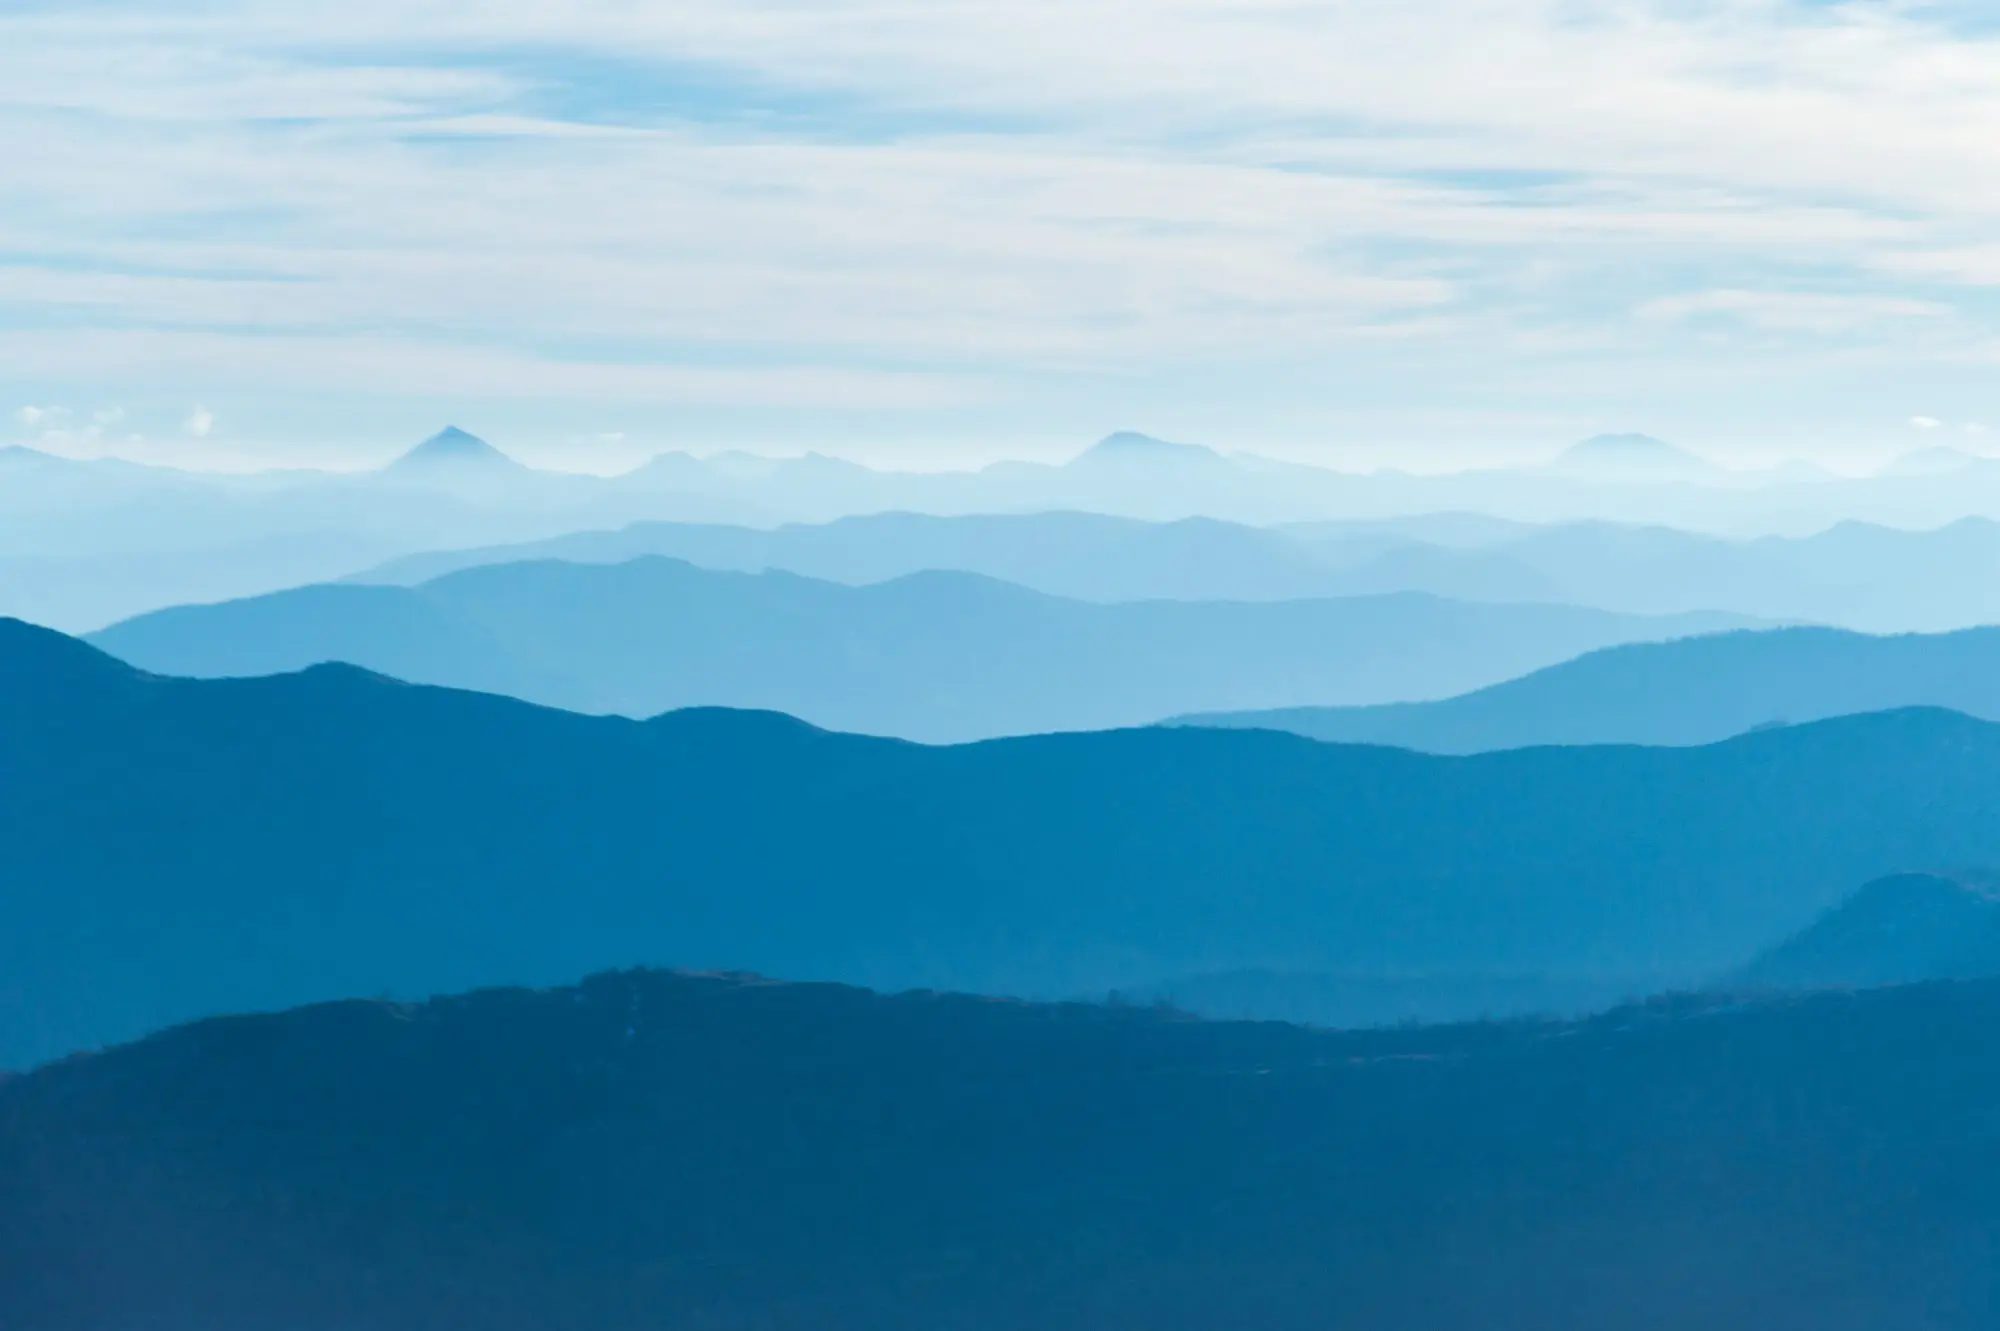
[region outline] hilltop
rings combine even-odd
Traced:
[[[1763,953],[1731,978],[1733,984],[1755,988],[1793,989],[1890,985],[1942,979],[1968,979],[2000,975],[2000,894],[1991,873],[1904,873],[1870,882],[1792,938]]]

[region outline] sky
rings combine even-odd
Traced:
[[[830,452],[889,466],[953,468],[1001,456],[1061,458],[1117,428],[1339,466],[1444,467],[1540,458],[1599,430],[1645,430],[1738,466],[1800,456],[1852,467],[1926,445],[2000,453],[2000,313],[2000,31],[1974,4],[1515,0],[922,0],[918,2],[265,0],[7,0],[0,26],[0,442],[213,466],[371,465],[451,420],[541,464],[608,470],[667,448]]]

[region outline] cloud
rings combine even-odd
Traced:
[[[1217,400],[1251,418],[1280,372],[1335,403],[1355,380],[1404,395],[1410,419],[1436,408],[1435,385],[1486,365],[1538,366],[1468,412],[1547,413],[1608,355],[1640,357],[1658,374],[1748,372],[1731,335],[1784,357],[1802,404],[1824,399],[1813,380],[1849,374],[1829,342],[1909,365],[1973,358],[1980,317],[1966,295],[2000,271],[2000,44],[1912,4],[1635,0],[1580,8],[1563,0],[1450,0],[1299,5],[1266,0],[710,1],[299,5],[272,0],[156,5],[110,0],[73,12],[45,8],[0,16],[0,134],[15,146],[0,288],[13,328],[47,339],[24,395],[198,370],[256,378],[210,349],[280,370],[284,391],[582,397],[924,410],[1005,396],[1060,401],[1144,378],[1181,384],[1213,366]],[[87,348],[110,341],[145,353],[105,366]]]
[[[1824,334],[1842,333],[1880,325],[1883,321],[1937,318],[1951,314],[1950,307],[1939,302],[1886,296],[1739,290],[1714,290],[1655,299],[1638,307],[1641,319],[1679,321],[1714,315],[1726,316],[1762,330]]]
[[[87,423],[78,424],[71,410],[58,406],[29,406],[20,407],[14,415],[28,432],[36,447],[63,453],[89,455],[99,452],[107,427],[122,420],[124,413],[117,409],[93,411]]]
[[[801,365],[717,366],[663,363],[612,364],[547,357],[494,347],[456,346],[369,336],[262,336],[240,333],[116,328],[31,334],[0,329],[0,362],[19,373],[55,375],[75,364],[90,364],[103,374],[172,382],[199,373],[208,381],[242,391],[306,394],[329,389],[348,394],[379,392],[410,400],[428,394],[454,399],[618,401],[662,405],[905,410],[976,405],[989,399],[990,387],[976,377]],[[184,422],[185,433],[199,438],[214,428],[216,415],[199,406]]]
[[[1910,417],[1909,423],[1912,427],[1921,430],[1934,430],[1940,428],[1944,422],[1936,418],[1922,415]]]

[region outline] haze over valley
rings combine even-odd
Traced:
[[[1993,1331],[2000,1284],[2000,406],[1996,406],[2000,28],[1966,0],[1245,5],[1214,0],[454,4],[25,0],[0,11],[0,1331]]]
[[[1999,523],[1977,513],[1983,464],[1912,465],[1871,481],[1722,474],[1642,437],[1595,439],[1544,467],[1438,477],[1336,476],[1116,435],[1070,464],[903,476],[831,463],[667,460],[620,478],[549,475],[449,429],[377,473],[212,476],[15,458],[25,522],[0,583],[42,613],[0,621],[0,1066],[26,1073],[0,1085],[0,1311],[28,1328],[110,1327],[157,1299],[230,1322],[242,1291],[315,1327],[360,1256],[343,1242],[294,1235],[260,1209],[259,1188],[284,1186],[329,1221],[347,1204],[315,1182],[310,1152],[350,1131],[364,1151],[415,1149],[419,1121],[489,1077],[561,1086],[536,1134],[582,1110],[552,1064],[598,1017],[509,1062],[393,1094],[399,1118],[311,1119],[314,1078],[383,1079],[382,1017],[458,1039],[510,1041],[555,1003],[695,1004],[682,1019],[768,1047],[759,992],[891,1058],[875,1012],[1004,1042],[1023,1019],[1085,1039],[1063,1064],[1022,1045],[1035,1119],[1049,1128],[1123,1095],[1086,1068],[1190,1040],[1186,1077],[1207,1059],[1452,1058],[1465,1083],[1355,1082],[1368,1107],[1465,1133],[1467,1095],[1498,1095],[1544,1134],[1529,1148],[1473,1136],[1461,1167],[1375,1134],[1296,1141],[1321,1170],[1352,1171],[1355,1151],[1390,1151],[1396,1183],[1452,1205],[1491,1170],[1570,1171],[1580,1138],[1547,1125],[1563,1080],[1624,1059],[1694,1096],[1683,1146],[1628,1125],[1618,1150],[1771,1151],[1769,1138],[1723,1126],[1731,1096],[1771,1096],[1735,1071],[1736,1042],[1985,1018],[1984,980],[2000,975],[1986,866],[2000,865]],[[523,1310],[620,1300],[663,1317],[767,1305],[778,1287],[865,1321],[928,1311],[1001,1327],[1054,1315],[1022,1286],[890,1296],[924,1248],[891,1224],[830,1275],[831,1231],[791,1249],[758,1225],[716,1232],[745,1278],[639,1285],[628,1262],[694,1248],[681,1229],[653,1229],[589,1262],[547,1230],[550,1202],[502,1202],[497,1163],[476,1154],[431,1182],[505,1227],[451,1258],[421,1211],[381,1255],[397,1273],[365,1301],[390,1327],[419,1329],[438,1283],[528,1244],[542,1277],[480,1276],[491,1296],[437,1304],[502,1327]],[[1651,1264],[1600,1263],[1601,1284],[1555,1282],[1498,1237],[1519,1198],[1466,1228],[1416,1228],[1377,1191],[1307,1219],[1262,1183],[1250,1228],[1202,1231],[1218,1270],[1239,1270],[1256,1225],[1285,1224],[1300,1262],[1389,1224],[1388,1267],[1327,1267],[1269,1306],[1160,1267],[1161,1253],[1093,1167],[1073,1201],[1118,1218],[1104,1253],[1125,1293],[1041,1270],[1040,1287],[1126,1307],[1246,1308],[1282,1327],[1320,1299],[1358,1300],[1414,1327],[1459,1305],[1412,1297],[1401,1282],[1449,1253],[1523,1272],[1466,1286],[1483,1307],[1533,1309],[1555,1288],[1576,1317],[1647,1288],[1658,1309],[1692,1309]],[[1823,1309],[1913,1308],[1970,1297],[1971,1259],[1896,1249],[1868,1287],[1832,1281],[1827,1253],[1888,1242],[1876,1230],[1755,1209],[1739,1169],[1715,1192],[1654,1181],[1563,1194],[1577,1224],[1638,1234],[1691,1207],[1719,1207],[1793,1253],[1764,1263],[1771,1296]],[[237,1161],[205,1096],[274,1098],[296,1125]],[[186,1112],[173,1158],[158,1156],[168,1122],[115,1089],[60,1089],[128,1059]],[[986,1157],[936,1156],[974,1209],[1018,1206]],[[760,1122],[705,1035],[670,1056],[723,1079],[706,1114]],[[1211,1112],[1258,1133],[1248,1102],[1202,1110],[1175,1089],[1154,1128],[1165,1151]],[[887,1192],[907,1186],[878,1141],[812,1128]],[[1123,1166],[1191,1217],[1214,1201],[1144,1152]],[[1924,493],[1966,511],[1928,530],[1861,520]],[[157,1245],[162,1223],[187,1236],[173,1270],[110,1258],[105,1243]],[[985,1263],[1032,1264],[1017,1231],[970,1219]],[[1814,1052],[1794,1064],[1843,1116],[1841,1056]],[[94,1096],[89,1138],[49,1126],[47,1095]],[[118,1273],[98,1295],[45,1275],[50,1253]],[[1800,1007],[1799,994],[1915,985],[1923,996]],[[919,1097],[973,1094],[984,1070],[897,1083]],[[1938,1104],[1911,1094],[1872,1130],[1910,1134]],[[352,1175],[367,1196],[421,1176],[406,1162]],[[755,1151],[712,1118],[696,1134],[727,1161]],[[619,1112],[674,1119],[692,1104],[648,1091]],[[90,1140],[146,1176],[81,1172]],[[1730,1275],[1716,1325],[1751,1307],[1747,1275]],[[590,1163],[569,1161],[563,1186],[614,1188]],[[1220,1138],[1203,1149],[1238,1170],[1266,1168]],[[1573,1231],[1543,1228],[1531,1243],[1575,1251]],[[1701,524],[1657,525],[1699,501]]]

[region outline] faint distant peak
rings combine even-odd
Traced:
[[[1675,446],[1653,436],[1637,432],[1614,432],[1593,436],[1565,450],[1564,457],[1573,458],[1598,457],[1625,457],[1690,456]]]
[[[455,426],[448,426],[415,447],[391,464],[389,470],[402,472],[452,469],[457,472],[515,470],[522,466],[482,439]]]
[[[25,462],[37,464],[58,463],[65,460],[56,455],[24,445],[12,445],[0,446],[0,460]]]
[[[1107,436],[1078,456],[1071,464],[1168,462],[1175,463],[1222,461],[1221,455],[1206,446],[1170,442],[1133,431],[1119,431]]]
[[[1987,461],[1984,457],[1964,450],[1947,446],[1934,446],[1904,454],[1883,468],[1881,474],[1885,476],[1918,477],[1948,475],[1966,470]]]
[[[1555,471],[1590,479],[1625,480],[1659,480],[1682,479],[1713,474],[1719,469],[1705,459],[1655,437],[1639,433],[1607,433],[1587,439],[1562,452],[1551,465]]]

